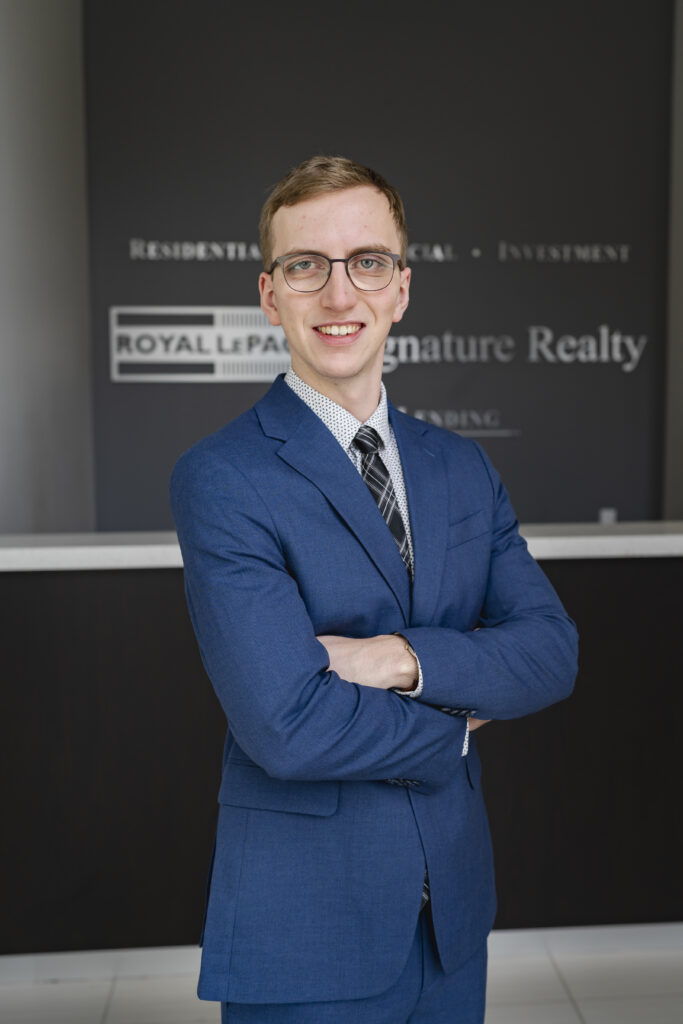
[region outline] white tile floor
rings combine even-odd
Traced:
[[[489,942],[490,964],[486,1024],[683,1024],[683,924],[493,932]],[[126,950],[0,957],[0,1024],[218,1024],[218,1004],[199,1001],[195,994],[199,950],[177,946],[169,949]]]

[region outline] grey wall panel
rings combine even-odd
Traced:
[[[683,518],[683,0],[677,0],[674,39],[674,75],[673,79],[670,226],[669,257],[668,323],[667,404],[665,470],[664,516],[670,519]]]
[[[377,167],[400,189],[407,204],[413,269],[412,302],[391,343],[385,378],[391,399],[406,410],[479,436],[501,472],[525,521],[594,521],[602,508],[615,508],[620,519],[656,519],[661,511],[672,1],[612,0],[555,5],[535,1],[416,6],[408,23],[384,5],[346,3],[341,14],[303,2],[295,10],[268,1],[257,8],[213,2],[178,4],[88,1],[85,5],[92,245],[98,523],[104,529],[155,529],[170,526],[165,488],[178,452],[251,405],[268,383],[194,383],[111,380],[110,310],[123,307],[199,309],[257,305],[256,220],[267,188],[292,165],[317,151],[340,152]]]
[[[2,139],[0,179],[0,532],[76,531],[94,529],[94,492],[91,363],[88,311],[86,197],[81,6],[79,0],[2,0],[0,7],[0,135]]]

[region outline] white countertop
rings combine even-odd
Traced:
[[[182,568],[182,559],[175,532],[99,532],[76,534],[46,534],[0,535],[0,571],[80,570],[89,569]]]
[[[175,533],[170,532],[122,533],[0,535],[0,572],[100,569],[182,568],[182,560]],[[527,540],[530,552],[538,560],[566,559],[683,557],[683,521],[671,522],[640,522],[603,525],[595,523],[567,524],[522,524],[521,531]]]

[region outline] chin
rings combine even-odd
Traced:
[[[371,376],[373,372],[371,367],[365,365],[361,365],[345,360],[335,360],[330,362],[323,367],[319,368],[318,373],[322,377],[339,380],[347,380],[364,377]]]

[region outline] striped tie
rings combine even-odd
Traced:
[[[400,512],[390,475],[379,454],[382,443],[380,436],[374,428],[363,425],[354,437],[354,443],[361,453],[361,475],[373,496],[379,509],[393,536],[404,564],[412,580],[412,570],[409,545],[405,528]],[[414,780],[392,778],[384,780],[388,783],[408,788],[420,784]],[[421,910],[429,901],[429,883],[425,872],[422,895]]]
[[[406,531],[398,505],[393,485],[388,471],[379,454],[382,443],[380,436],[374,428],[362,425],[354,438],[354,443],[361,453],[361,475],[373,496],[379,509],[395,540],[406,568],[412,580],[412,571],[409,546]]]

